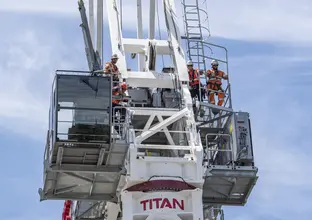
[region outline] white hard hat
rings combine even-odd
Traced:
[[[118,55],[117,54],[113,54],[111,57],[111,59],[118,59]]]
[[[218,61],[216,60],[212,60],[211,63],[211,65],[219,65]]]
[[[193,66],[193,62],[190,60],[188,61],[187,62],[187,66]]]

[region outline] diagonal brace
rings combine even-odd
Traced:
[[[165,128],[171,124],[175,122],[183,117],[188,113],[188,109],[186,108],[178,112],[166,119],[154,126],[147,131],[142,132],[139,136],[137,136],[135,140],[138,145],[148,138],[160,131],[160,130]]]

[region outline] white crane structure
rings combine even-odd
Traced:
[[[181,1],[184,7],[185,35],[181,36],[178,25],[174,0],[161,0],[164,9],[163,15],[169,38],[165,40],[156,39],[156,0],[143,0],[150,2],[148,38],[143,40],[142,0],[130,0],[137,5],[137,38],[124,38],[122,30],[122,1],[110,0],[97,0],[97,41],[94,42],[94,8],[93,0],[89,0],[89,16],[87,16],[83,0],[79,0],[79,7],[88,63],[90,71],[57,70],[52,89],[48,131],[44,157],[44,174],[43,187],[39,189],[40,200],[65,200],[62,220],[154,220],[159,219],[184,220],[225,219],[221,207],[229,205],[240,206],[245,204],[258,178],[254,160],[249,114],[245,112],[235,112],[232,107],[230,87],[230,83],[224,84],[226,97],[223,106],[211,104],[206,98],[200,101],[191,98],[186,58],[182,45],[182,38],[187,41],[187,56],[192,60],[196,55],[191,51],[196,45],[199,68],[206,71],[207,62],[215,58],[228,73],[226,48],[203,41],[203,32],[195,38],[190,30],[197,25],[201,31],[198,0]],[[118,55],[119,59],[117,64],[120,74],[120,83],[126,80],[128,87],[127,101],[123,106],[113,107],[112,100],[118,98],[112,94],[113,77],[102,74],[103,66],[103,4],[106,4],[112,53]],[[160,55],[167,55],[171,59],[173,66],[169,68],[163,67],[163,71],[156,71],[156,58]],[[129,69],[127,55],[138,56],[138,67],[136,72]],[[198,19],[192,18],[193,13]]]

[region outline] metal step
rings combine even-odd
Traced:
[[[257,173],[259,168],[253,167],[244,166],[239,167],[239,166],[234,167],[230,166],[209,166],[205,177],[205,181],[203,189],[203,203],[209,205],[207,204],[226,205],[237,205],[241,206],[245,205],[250,194],[258,178]]]
[[[50,164],[46,160],[45,164],[44,187],[38,191],[42,200],[57,200],[61,199],[82,200],[107,200],[109,201],[115,198],[116,187],[123,169],[124,159],[129,146],[122,142],[117,142],[110,145],[106,144],[101,147],[97,144],[89,144],[88,147],[84,146],[80,143],[73,145],[71,141],[67,143],[63,142],[56,142]]]

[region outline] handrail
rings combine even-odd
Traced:
[[[51,151],[53,150],[53,146],[54,144],[52,140],[51,142],[51,139],[53,135],[53,130],[48,129],[47,133],[46,144],[44,152],[44,162],[50,162],[51,158]]]
[[[232,162],[236,161],[235,160],[234,158],[234,154],[233,141],[232,136],[229,134],[212,133],[207,133],[205,137],[206,141],[206,150],[212,152],[231,152],[231,156]],[[209,149],[208,146],[209,141],[208,140],[208,136],[215,136],[219,137],[224,136],[229,137],[230,143],[229,141],[230,145],[229,143],[229,149]],[[233,168],[234,168],[234,164],[235,163],[231,163]],[[209,155],[208,155],[208,157],[211,157]],[[209,158],[207,158],[209,159],[211,158]]]
[[[44,154],[44,159],[43,157],[44,160],[42,161],[46,161],[47,158],[49,158],[49,154],[48,156],[49,152],[48,154],[49,150],[50,142],[49,138],[50,134],[49,136],[50,133],[49,130],[47,131],[46,144]]]
[[[111,114],[112,122],[112,126],[110,126],[114,129],[111,131],[112,137],[112,142],[114,143],[116,140],[117,139],[116,136],[119,136],[121,140],[125,140],[127,132],[124,132],[124,128],[129,126],[129,125],[126,121],[127,111],[127,107],[121,106],[116,106],[112,108],[112,116]],[[121,110],[124,109],[125,111],[125,115],[123,115],[120,113],[119,114],[120,118],[116,120],[115,117],[115,116],[118,110],[119,113],[120,111],[119,110],[123,111]],[[114,131],[116,126],[120,127],[119,128],[117,132],[119,134],[115,134]],[[124,123],[121,122],[122,119],[124,119]]]
[[[90,71],[86,71],[72,70],[67,70],[59,69],[55,71],[57,75],[58,72],[62,72],[69,73],[69,72],[74,73],[93,73]]]
[[[222,208],[218,208],[212,207],[207,210],[212,213],[211,217],[214,219],[218,219],[216,218],[220,217],[220,220],[224,220],[224,212]],[[216,214],[218,215],[215,215],[215,213],[216,211],[217,212]]]

